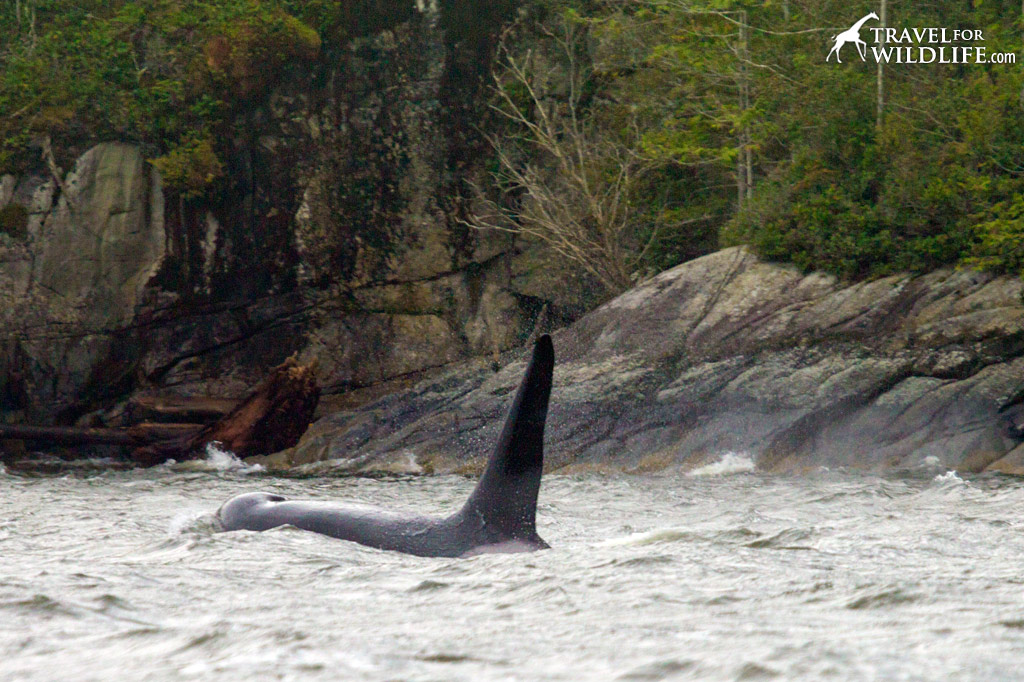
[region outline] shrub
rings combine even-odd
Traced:
[[[1024,276],[1024,196],[1017,194],[1011,199],[994,205],[989,212],[989,219],[979,223],[974,229],[977,242],[970,257],[965,260],[970,265],[1002,274],[1009,274]]]
[[[118,139],[143,145],[167,171],[167,177],[194,192],[221,175],[217,146],[239,131],[238,113],[253,106],[253,100],[268,93],[293,62],[316,59],[322,43],[317,31],[286,10],[297,3],[286,0],[213,0],[197,3],[169,0],[50,0],[43,2],[0,3],[0,62],[0,112],[0,168],[5,172],[23,172],[39,154],[30,148],[39,137],[52,137],[54,150],[72,152],[104,139]],[[194,131],[203,131],[204,144]]]
[[[186,198],[194,198],[202,195],[219,179],[224,175],[223,165],[215,152],[213,144],[209,138],[187,137],[166,154],[150,161],[160,172],[165,185],[177,190]]]
[[[321,41],[317,32],[294,17],[279,10],[251,16],[246,16],[225,23],[204,43],[203,52],[205,66],[212,81],[238,98],[246,98],[265,93],[277,78],[283,66],[294,60],[311,60],[316,58],[321,48]]]

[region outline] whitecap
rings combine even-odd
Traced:
[[[949,470],[945,473],[934,476],[933,482],[942,485],[966,485],[966,482],[953,470]]]
[[[611,539],[595,544],[596,547],[642,546],[656,543],[673,542],[693,539],[696,535],[693,531],[676,528],[661,528],[653,530],[635,533],[624,537]]]
[[[178,536],[193,533],[208,534],[219,529],[215,514],[205,510],[181,511],[172,518],[168,526],[168,536]]]
[[[694,469],[687,474],[692,477],[719,476],[750,472],[757,468],[753,458],[746,454],[731,452],[726,452],[719,460]]]
[[[263,470],[262,465],[246,465],[239,457],[229,450],[223,448],[221,443],[217,441],[206,444],[206,452],[207,456],[206,460],[212,468],[222,471],[233,470],[237,470],[242,472],[259,471]]]
[[[225,472],[229,471],[235,473],[247,474],[265,471],[261,464],[247,464],[234,453],[224,448],[220,441],[214,441],[207,444],[205,448],[206,457],[203,459],[187,461],[175,467],[195,470]]]

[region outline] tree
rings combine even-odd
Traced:
[[[549,27],[541,28],[548,49],[535,49],[519,57],[505,41],[500,50],[500,66],[495,74],[495,111],[508,125],[508,134],[489,136],[498,168],[492,173],[501,198],[484,198],[485,210],[478,211],[471,223],[475,228],[507,231],[541,241],[561,258],[593,276],[612,296],[631,286],[658,237],[658,228],[638,224],[634,208],[640,184],[656,164],[640,154],[642,134],[638,121],[627,117],[614,129],[601,123],[593,99],[595,73],[588,49],[589,27],[571,13],[564,13]]]

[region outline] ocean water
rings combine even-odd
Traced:
[[[265,490],[296,498],[346,500],[442,514],[458,508],[475,482],[459,477],[371,479],[333,476],[275,477],[214,453],[206,464],[114,472],[85,467],[44,475],[0,473],[0,680],[1017,680],[1024,668],[1024,481],[1011,478],[966,478],[931,467],[885,476],[823,471],[805,476],[770,476],[753,471],[750,459],[733,453],[689,475],[677,471],[644,476],[548,475],[543,482],[537,527],[553,549],[531,554],[479,556],[467,559],[426,559],[384,552],[289,528],[260,533],[217,531],[212,515],[221,502],[242,491]]]

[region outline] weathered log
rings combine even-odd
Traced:
[[[130,421],[154,421],[166,423],[189,423],[208,424],[224,417],[238,404],[237,400],[220,398],[196,397],[145,396],[134,398],[129,402],[127,410]]]
[[[131,454],[131,459],[145,466],[162,463],[168,459],[190,459],[202,455],[207,444],[218,441],[226,449],[241,457],[259,454],[268,454],[294,446],[308,427],[319,400],[320,393],[313,366],[302,366],[292,357],[279,366],[251,393],[223,418],[203,428],[199,433],[136,448]]]
[[[64,427],[58,427],[0,424],[0,439],[7,440],[18,440],[39,441],[59,445],[107,444],[137,446],[141,443],[123,429]]]
[[[144,466],[152,466],[171,459],[184,460],[204,456],[206,444],[217,441],[226,449],[242,457],[258,454],[268,454],[294,446],[308,427],[319,400],[320,392],[312,366],[300,366],[294,358],[289,358],[285,363],[273,369],[267,378],[227,414],[212,424],[179,424],[145,423],[123,428],[97,428],[17,425],[0,424],[0,440],[26,440],[57,445],[105,444],[131,447],[130,460]]]
[[[203,424],[161,424],[144,423],[125,428],[97,428],[0,424],[0,440],[17,440],[36,441],[59,445],[106,444],[136,447],[169,439],[194,436],[203,428]]]

